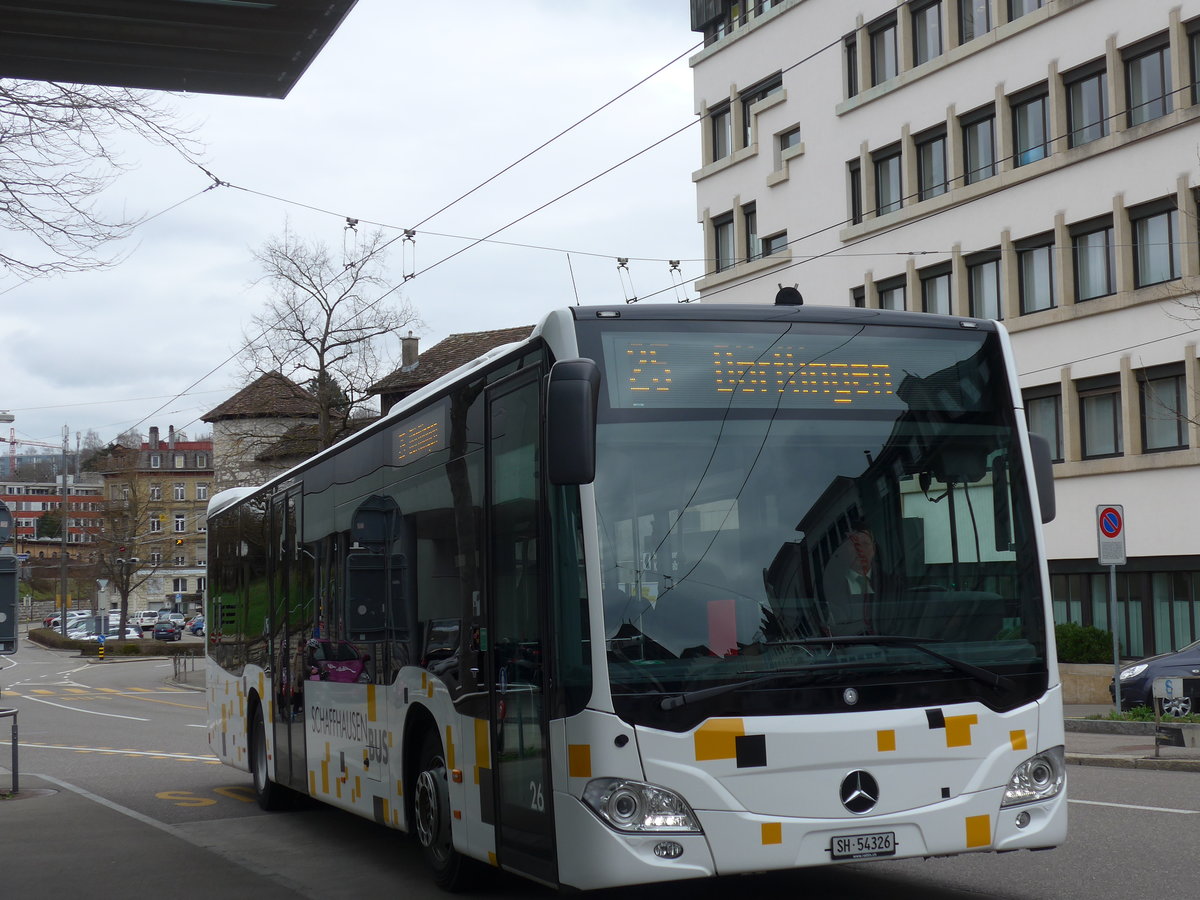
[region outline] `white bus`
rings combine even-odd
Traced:
[[[738,305],[575,307],[550,313],[523,343],[507,345],[421,389],[372,425],[262,487],[223,491],[209,503],[209,743],[223,762],[248,773],[266,809],[295,791],[415,835],[438,883],[452,890],[492,865],[553,886],[588,889],[864,860],[1055,847],[1067,833],[1062,706],[1040,524],[1054,515],[1048,451],[1026,428],[1006,331],[993,321],[855,309]]]

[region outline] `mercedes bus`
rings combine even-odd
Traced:
[[[261,806],[273,808],[296,792],[414,835],[437,883],[452,890],[492,865],[552,886],[588,889],[869,860],[1055,847],[1066,835],[1063,714],[1041,528],[1054,514],[1048,445],[1027,431],[1008,335],[996,321],[875,310],[800,306],[668,304],[568,308],[547,314],[526,340],[501,347],[420,389],[369,425],[264,485],[222,491],[209,502],[207,681],[210,746],[222,762],[248,773]]]

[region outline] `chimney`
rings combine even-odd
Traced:
[[[149,450],[159,450],[159,430],[157,426],[151,426],[149,430]]]
[[[401,368],[406,369],[410,369],[417,364],[419,355],[418,346],[419,338],[415,337],[410,329],[406,337],[401,338],[402,354]]]
[[[173,425],[169,426],[168,439],[168,449],[173,450],[175,447],[175,431]]]

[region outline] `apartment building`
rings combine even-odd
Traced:
[[[206,511],[214,479],[213,441],[189,441],[177,438],[173,426],[163,441],[157,427],[149,428],[149,439],[110,458],[103,474],[107,500],[130,509],[138,520],[123,529],[120,540],[129,541],[129,554],[138,556],[142,568],[153,572],[130,599],[130,610],[168,608],[189,612],[200,608],[207,585],[207,552]]]
[[[17,552],[37,556],[57,556],[62,542],[62,532],[57,522],[49,534],[40,522],[48,512],[55,514],[56,519],[63,515],[63,488],[60,482],[28,482],[0,481],[0,499],[13,514],[13,538]],[[85,557],[90,550],[95,542],[103,503],[103,489],[98,477],[89,475],[83,479],[68,475],[66,488],[67,496],[67,541],[72,547],[72,552],[82,551]]]
[[[1097,563],[1097,505],[1124,504],[1128,562],[1118,573],[1118,632],[1127,657],[1165,651],[1200,638],[1200,535],[1191,506],[1200,496],[1200,371],[1196,365],[1200,316],[1200,217],[1200,0],[777,0],[773,2],[691,1],[692,29],[705,35],[705,46],[691,58],[703,164],[693,175],[709,264],[697,287],[702,301],[771,302],[779,288],[797,286],[807,303],[925,311],[1001,319],[1011,334],[1031,428],[1047,436],[1054,448],[1058,517],[1046,530],[1056,618],[1109,628],[1108,571]]]

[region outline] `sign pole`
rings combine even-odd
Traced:
[[[1100,504],[1096,509],[1098,548],[1098,563],[1109,567],[1109,614],[1113,648],[1114,682],[1114,701],[1117,714],[1121,713],[1119,629],[1117,602],[1116,566],[1126,564],[1126,554],[1123,506],[1114,504]]]
[[[1112,638],[1114,669],[1114,698],[1116,713],[1120,714],[1122,708],[1121,703],[1120,673],[1121,667],[1120,663],[1117,610],[1116,565],[1110,565],[1109,591],[1110,595],[1110,622],[1112,626]]]

